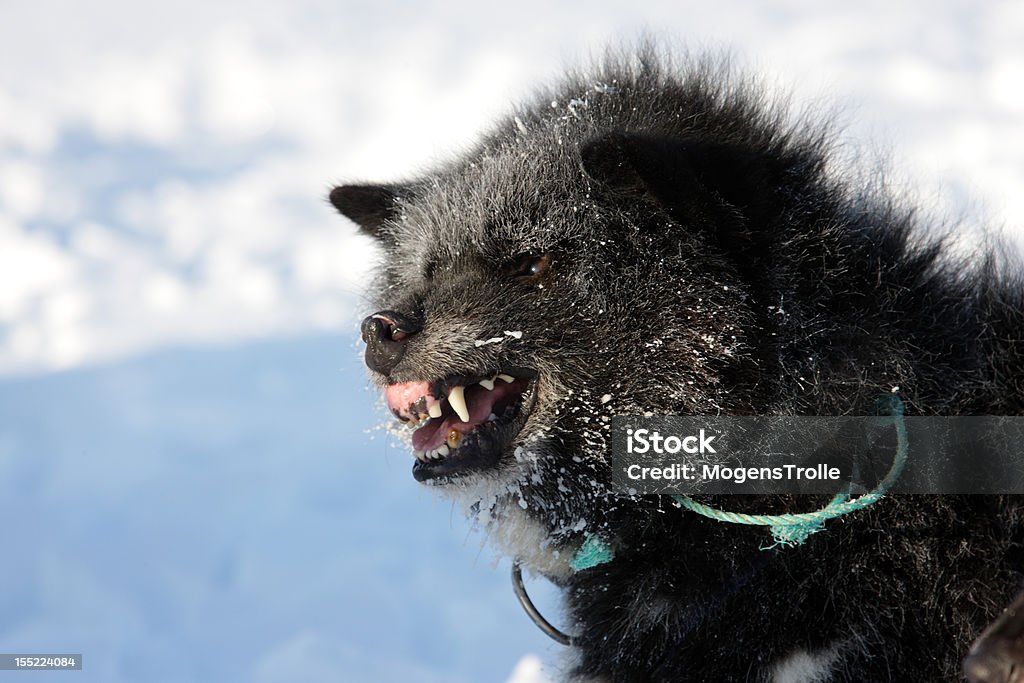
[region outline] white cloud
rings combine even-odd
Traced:
[[[141,295],[144,304],[147,308],[155,313],[164,314],[180,314],[187,304],[189,296],[189,289],[182,280],[166,272],[157,272],[148,277],[142,287]]]
[[[112,53],[96,60],[82,80],[70,83],[64,97],[75,97],[74,101],[65,101],[64,105],[71,113],[80,106],[91,130],[103,140],[113,141],[125,138],[138,140],[158,145],[173,145],[185,130],[185,91],[187,84],[187,63],[180,54],[153,54],[143,58],[126,59],[124,55]]]
[[[886,70],[885,76],[891,95],[895,99],[905,100],[912,103],[930,106],[949,105],[949,98],[957,92],[950,88],[948,82],[949,75],[942,73],[934,63],[914,55],[903,55],[895,60]]]
[[[0,208],[4,209],[15,219],[24,220],[33,218],[42,211],[44,195],[44,174],[39,165],[22,160],[12,160],[8,161],[0,161]]]
[[[1014,55],[1001,58],[995,62],[987,80],[988,90],[994,106],[1004,110],[1007,114],[1019,116],[1024,112],[1024,60],[1024,50]]]
[[[797,93],[797,102],[824,96],[855,105],[851,136],[892,141],[894,162],[944,209],[969,211],[1012,226],[1024,224],[1022,145],[1018,133],[1024,14],[1012,3],[929,2],[763,6],[729,1],[684,12],[667,0],[651,3],[642,14],[629,7],[600,12],[583,2],[552,6],[532,0],[496,17],[484,6],[460,3],[402,11],[345,3],[197,3],[171,6],[111,0],[74,5],[43,0],[12,9],[0,29],[0,273],[0,373],[66,366],[175,343],[198,343],[353,324],[356,297],[377,252],[322,200],[332,181],[405,177],[471,143],[475,134],[546,76],[624,30],[628,37],[645,24],[693,46],[726,46]]]
[[[49,153],[57,142],[58,126],[54,113],[40,108],[34,99],[22,99],[19,93],[6,93],[0,88],[0,121],[4,121],[0,128],[0,145],[10,149],[35,155],[43,155]]]
[[[16,322],[18,318],[26,314],[34,301],[47,294],[68,286],[74,281],[76,273],[76,262],[53,239],[45,235],[32,234],[22,231],[10,220],[0,216],[0,267],[4,284],[0,288],[0,322]]]
[[[235,142],[259,137],[271,131],[276,118],[273,100],[282,83],[273,76],[272,56],[260,53],[250,37],[242,33],[229,30],[220,35],[210,48],[203,68],[201,102],[203,122],[209,132],[218,139]]]

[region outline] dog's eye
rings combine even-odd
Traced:
[[[540,255],[534,254],[523,254],[510,261],[508,269],[508,273],[511,277],[523,279],[532,279],[537,277],[545,272],[550,262],[550,255],[545,253]]]

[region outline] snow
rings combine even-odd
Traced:
[[[507,562],[494,566],[464,517],[412,480],[407,449],[365,429],[377,420],[373,394],[354,358],[355,338],[323,335],[217,349],[165,352],[98,368],[0,382],[0,516],[5,519],[8,548],[0,568],[0,652],[76,652],[84,656],[83,682],[162,681],[421,681],[455,683],[505,680],[524,654],[550,655],[555,648],[522,611],[509,584]],[[552,586],[540,581],[529,590],[547,613],[559,614]],[[46,682],[64,673],[34,675]]]
[[[75,680],[134,681],[310,680],[537,681],[558,652],[519,610],[502,567],[493,568],[460,514],[411,480],[406,450],[364,430],[384,418],[362,374],[354,329],[367,307],[360,293],[379,252],[331,210],[323,197],[335,181],[401,178],[449,156],[540,82],[614,37],[631,38],[646,26],[694,47],[729,47],[739,62],[794,93],[794,102],[837,110],[851,140],[886,150],[901,179],[934,211],[998,225],[1019,236],[1024,225],[1024,138],[1018,131],[1024,108],[1024,6],[1011,0],[753,4],[731,0],[687,6],[668,0],[595,9],[593,3],[523,0],[512,13],[465,1],[393,8],[341,1],[181,3],[41,0],[7,6],[0,29],[0,514],[8,523],[6,560],[0,564],[0,651],[82,651],[86,669]],[[559,614],[553,590],[542,583],[529,591],[544,613]]]
[[[360,291],[377,252],[329,210],[323,197],[333,181],[401,177],[459,149],[535,85],[610,39],[635,36],[645,26],[693,47],[729,48],[738,62],[795,94],[795,104],[819,103],[826,112],[838,109],[852,140],[888,150],[900,177],[938,212],[1003,226],[1016,235],[1023,224],[1024,140],[1016,131],[1024,106],[1018,85],[1024,72],[1024,13],[1016,2],[884,2],[751,5],[735,1],[681,9],[667,0],[644,4],[644,11],[529,0],[511,15],[464,2],[390,15],[387,10],[346,3],[219,3],[217,11],[191,0],[172,12],[159,4],[104,0],[84,5],[48,0],[11,7],[0,29],[0,249],[6,267],[0,313],[0,373],[17,374],[89,364],[171,345],[212,343],[338,329],[359,316]],[[73,315],[50,315],[52,307],[67,309],[68,292],[80,293]]]
[[[551,680],[543,673],[541,660],[534,655],[526,655],[517,663],[515,668],[506,683],[547,683]]]
[[[487,345],[492,344],[500,343],[504,341],[504,337],[496,337],[483,340],[474,340],[474,347],[479,347]]]

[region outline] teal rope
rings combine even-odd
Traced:
[[[886,476],[873,491],[851,500],[847,491],[837,494],[829,504],[815,512],[772,515],[755,515],[725,511],[710,507],[685,496],[677,495],[671,496],[678,506],[717,521],[769,527],[775,542],[761,549],[771,549],[778,546],[785,547],[802,544],[809,536],[822,530],[826,521],[867,507],[884,497],[900,476],[905,466],[908,448],[907,430],[903,417],[903,404],[897,397],[893,396],[894,402],[892,406],[894,425],[897,436],[897,451],[892,465]]]
[[[613,552],[610,546],[595,534],[589,534],[586,538],[580,549],[575,555],[570,562],[570,566],[576,571],[580,571],[594,567],[612,560]]]

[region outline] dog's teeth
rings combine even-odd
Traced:
[[[506,383],[511,383],[515,380],[512,376],[505,374],[498,374],[496,379],[499,379]]]
[[[416,459],[422,461],[426,459],[426,453],[422,451],[413,451],[413,454]]]
[[[437,418],[441,417],[442,413],[441,401],[436,401],[428,406],[428,413],[429,417],[433,418]]]
[[[494,388],[494,380],[485,379],[478,382],[478,383],[489,391],[492,391]]]
[[[487,418],[487,421],[490,422],[494,421],[498,419],[497,415],[491,412]]]
[[[459,417],[461,421],[468,422],[470,418],[470,414],[466,403],[464,394],[465,388],[460,385],[451,388],[448,398],[450,405]]]
[[[436,451],[439,457],[444,457],[450,455],[450,450],[448,444],[442,444]]]
[[[458,446],[462,438],[462,434],[456,430],[453,429],[448,432],[447,438],[447,445],[452,449],[456,449]]]

